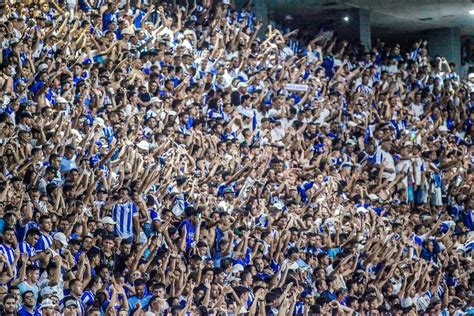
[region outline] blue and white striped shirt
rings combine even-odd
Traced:
[[[123,204],[115,204],[112,210],[112,218],[117,222],[116,227],[116,232],[118,236],[124,239],[128,238],[133,237],[133,217],[138,216],[138,212],[137,207],[133,202],[127,202]]]
[[[366,95],[371,93],[372,92],[372,88],[370,86],[361,84],[357,86],[355,90],[355,93],[357,93],[361,92]]]
[[[36,256],[36,251],[33,246],[32,246],[25,241],[24,241],[19,244],[19,250],[21,254],[25,253],[27,254],[29,258]],[[35,260],[33,263],[35,266],[40,267],[40,262],[39,260]]]
[[[32,221],[28,222],[26,225],[22,225],[21,222],[22,221],[18,221],[15,226],[15,231],[17,239],[19,242],[24,240],[25,237],[27,232],[31,229],[34,228],[38,228],[38,224],[36,222]]]
[[[82,304],[87,307],[92,305],[94,301],[96,294],[89,290],[86,290],[81,297]]]
[[[2,243],[1,245],[0,243],[0,253],[3,253],[6,257],[10,265],[13,265],[15,258],[15,254],[14,250],[10,247]]]
[[[32,246],[25,241],[24,241],[19,244],[19,250],[21,254],[25,253],[29,256],[27,257],[32,257],[36,255],[36,251],[33,246]]]
[[[53,237],[48,234],[41,233],[40,237],[37,243],[34,248],[35,248],[35,250],[39,252],[47,250],[51,246],[53,242]]]

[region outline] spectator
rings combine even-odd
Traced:
[[[241,8],[232,1],[86,1],[61,0],[55,1],[12,1],[0,5],[0,205],[0,279],[5,315],[220,315],[235,314],[264,315],[472,314],[473,182],[473,141],[474,77],[460,78],[454,65],[441,56],[430,58],[428,41],[419,39],[406,51],[399,44],[388,45],[378,39],[370,49],[337,37],[331,24],[318,31],[296,29],[297,21],[288,14],[281,29],[274,23],[266,28],[255,17],[251,0]]]

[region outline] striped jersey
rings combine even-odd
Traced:
[[[116,232],[118,236],[124,239],[128,238],[133,237],[133,217],[138,216],[138,212],[137,207],[133,202],[127,202],[123,204],[115,204],[112,209],[112,217],[117,224],[115,226]]]

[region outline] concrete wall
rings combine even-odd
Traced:
[[[433,57],[437,55],[445,57],[449,62],[454,62],[458,71],[460,70],[461,60],[461,36],[459,28],[443,28],[426,31],[423,36],[429,41],[428,45],[429,51],[430,56]]]

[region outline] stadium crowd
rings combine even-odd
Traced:
[[[272,21],[266,29],[255,17],[251,1],[239,9],[230,1],[78,0],[26,1],[6,1],[0,9],[0,88],[2,92],[0,115],[0,293],[1,315],[348,315],[474,315],[473,232],[473,167],[474,73],[466,81],[457,76],[455,66],[442,57],[429,58],[429,43],[420,39],[407,52],[377,40],[370,49],[339,39],[329,26],[315,33],[296,29],[291,15],[279,26]]]

